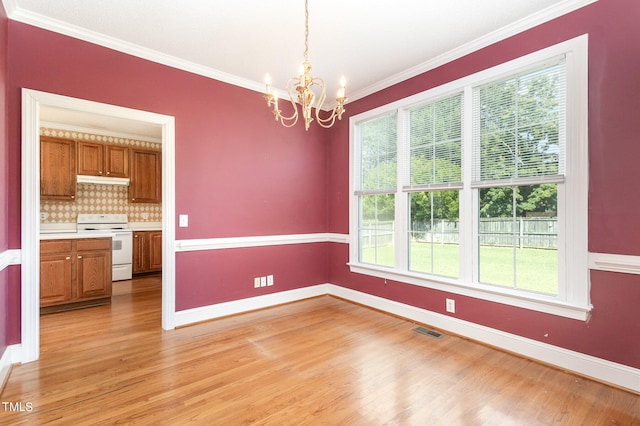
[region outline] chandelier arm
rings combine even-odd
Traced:
[[[326,98],[326,94],[324,89],[321,97],[316,108],[315,113],[317,123],[323,127],[328,128],[332,126],[335,121],[335,115],[336,117],[335,108],[330,115],[324,118],[321,117],[320,114],[323,105]],[[327,123],[331,123],[328,126]]]
[[[296,114],[295,120],[293,122],[289,123],[285,122],[284,118],[281,115],[279,122],[280,120],[281,125],[286,128],[290,128],[295,126],[298,118]]]
[[[335,122],[335,120],[337,116],[335,110],[333,110],[331,115],[330,116],[325,118],[326,119],[322,119],[318,117],[316,119],[319,125],[322,127],[326,128],[330,128]]]
[[[339,103],[332,111],[330,115],[324,118],[324,119],[319,116],[318,110],[316,110],[316,119],[319,125],[325,128],[329,128],[334,125],[336,118],[340,121],[345,110],[342,104],[343,103]]]
[[[325,84],[323,79],[319,77],[312,77],[310,84],[310,87],[315,86],[319,87],[320,89],[320,95],[316,104],[316,110],[321,109],[323,104],[326,99],[326,93]]]
[[[333,109],[329,115],[323,118],[320,115],[321,110],[324,103],[326,99],[326,92],[323,78],[316,77],[312,79],[312,84],[317,86],[322,89],[318,102],[315,108],[315,119],[319,125],[325,128],[330,128],[335,122],[336,118],[341,119],[341,115],[344,110],[342,103],[341,103]]]
[[[293,127],[297,123],[298,119],[298,110],[292,94],[292,89],[295,85],[295,83],[299,80],[295,78],[290,78],[287,84],[287,91],[289,95],[289,100],[292,106],[293,112],[291,116],[286,116],[282,115],[280,110],[278,110],[276,119],[280,121],[283,126],[288,127]],[[273,109],[277,108],[277,104]],[[290,124],[286,123],[290,122]]]

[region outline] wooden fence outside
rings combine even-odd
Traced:
[[[481,218],[479,222],[479,237],[481,245],[511,247],[515,245],[522,248],[557,249],[557,218],[534,218],[520,217],[515,219],[511,218]],[[459,221],[437,220],[432,225],[428,222],[413,222],[411,234],[412,241],[421,242],[432,242],[446,244],[459,244]],[[360,231],[361,247],[379,246],[393,243],[394,237],[394,221],[389,221],[364,223]]]

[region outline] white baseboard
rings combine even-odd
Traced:
[[[12,345],[6,348],[0,359],[0,391],[3,387],[8,377],[12,364],[20,362],[21,354],[21,345],[17,344],[18,345]]]
[[[6,348],[0,359],[0,392],[4,387],[4,385],[8,377],[12,363],[11,362],[11,352],[10,348]]]
[[[331,295],[431,326],[440,330],[472,339],[498,348],[606,383],[640,393],[640,369],[634,368],[501,331],[423,309],[331,284],[323,284],[315,286],[245,299],[177,312],[175,322],[177,326],[190,324],[304,299],[324,295]]]
[[[174,316],[174,323],[176,327],[236,314],[269,307],[314,297],[328,294],[328,289],[326,284],[322,284],[309,287],[286,291],[243,299],[176,312]]]

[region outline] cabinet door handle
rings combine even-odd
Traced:
[[[70,256],[68,256],[64,259],[66,260],[70,260]]]
[[[71,199],[74,199],[76,197],[73,195],[71,195]]]
[[[82,256],[80,255],[77,256],[78,259],[82,259]]]

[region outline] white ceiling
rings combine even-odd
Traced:
[[[112,116],[95,114],[82,111],[46,106],[42,106],[40,110],[40,125],[46,127],[52,127],[61,130],[68,130],[72,131],[94,133],[134,139],[139,138],[147,141],[161,143],[162,139],[162,126],[141,121]]]
[[[258,91],[264,90],[263,80],[266,73],[271,75],[274,87],[284,89],[288,79],[298,73],[304,50],[304,0],[246,0],[242,1],[184,0],[2,0],[10,18],[79,38],[142,57]],[[581,7],[595,0],[309,0],[309,60],[313,66],[313,75],[324,78],[330,97],[337,91],[339,79],[344,75],[347,81],[347,95],[352,101],[501,39]]]

